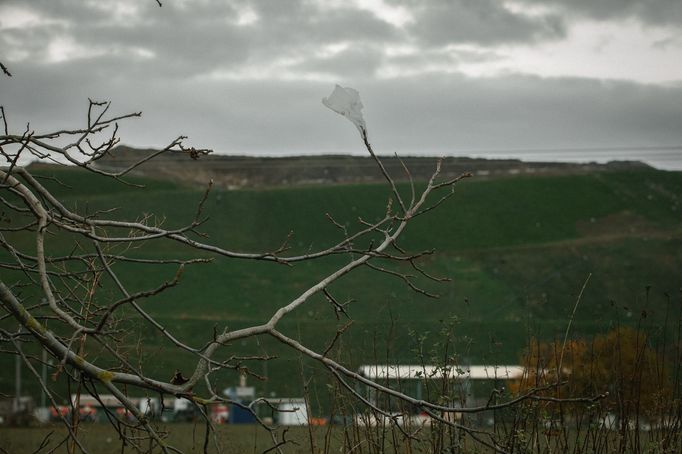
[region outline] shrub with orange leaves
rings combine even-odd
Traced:
[[[510,385],[510,390],[518,394],[545,388],[540,394],[555,397],[592,397],[609,393],[602,402],[606,410],[622,415],[640,414],[652,417],[666,413],[670,407],[672,394],[671,368],[670,361],[652,347],[645,332],[628,327],[618,327],[605,334],[598,335],[591,339],[579,339],[562,342],[540,342],[533,338],[522,359],[526,372],[523,378]]]

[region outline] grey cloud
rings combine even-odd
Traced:
[[[382,109],[378,115],[367,118],[378,140],[382,140],[389,149],[450,153],[457,150],[609,146],[649,144],[678,144],[682,139],[682,88],[649,86],[630,83],[602,82],[583,79],[546,79],[522,76],[482,79],[434,76],[378,85],[370,91],[372,98],[366,104]],[[390,96],[398,92],[401,96]]]
[[[307,59],[304,63],[296,66],[297,69],[304,72],[316,72],[333,75],[335,74],[342,75],[344,78],[357,80],[373,76],[384,60],[382,51],[373,46],[365,45],[352,45],[351,47],[329,57],[315,57]]]
[[[527,18],[502,9],[495,2],[433,2],[434,12],[419,11],[420,2],[400,1],[416,13],[416,22],[402,30],[352,7],[327,10],[312,2],[288,0],[230,3],[209,1],[188,3],[192,7],[184,10],[170,0],[160,9],[147,0],[129,25],[107,20],[107,12],[76,1],[31,1],[30,6],[63,23],[28,29],[0,31],[0,60],[4,60],[6,45],[18,45],[33,57],[10,65],[14,78],[0,78],[0,104],[5,105],[13,130],[22,130],[27,120],[39,131],[83,125],[87,98],[112,99],[115,113],[144,110],[144,118],[121,125],[123,141],[136,146],[162,146],[179,134],[188,134],[194,144],[224,152],[267,153],[363,152],[355,129],[322,106],[319,100],[331,92],[332,83],[272,80],[214,80],[198,77],[214,69],[236,69],[286,56],[298,57],[292,71],[329,73],[361,92],[371,138],[381,152],[441,154],[473,149],[516,149],[520,148],[682,144],[682,86],[659,87],[628,83],[604,83],[581,79],[545,79],[512,75],[480,79],[435,73],[377,81],[373,73],[385,62],[407,68],[421,68],[440,62],[451,64],[497,58],[492,43],[557,37],[562,31],[546,24],[555,17]],[[108,54],[48,65],[39,57],[46,44],[58,33],[66,33],[85,46],[111,49]],[[234,25],[239,7],[252,6],[261,20],[244,28]],[[444,43],[477,42],[492,45],[481,52],[443,49]],[[411,44],[415,53],[386,57],[384,50],[389,45]],[[318,53],[325,45],[347,41],[348,49],[327,57]],[[127,50],[142,47],[157,54],[153,59],[132,58]]]
[[[682,3],[678,0],[521,0],[528,4],[538,4],[542,6],[552,5],[561,7],[564,11],[600,20],[634,18],[647,23],[658,25],[682,24]]]
[[[652,47],[664,50],[670,47],[678,46],[682,47],[682,33],[671,36],[669,36],[663,39],[656,41],[652,44]]]
[[[665,87],[613,82],[606,83],[580,79],[546,79],[522,76],[479,79],[456,76],[429,75],[419,77],[377,81],[367,80],[352,85],[361,92],[371,139],[379,152],[410,154],[456,154],[465,150],[651,145],[676,145],[682,142],[682,87]],[[22,129],[27,120],[39,131],[83,124],[87,97],[113,99],[115,113],[144,110],[143,118],[122,124],[122,137],[127,144],[161,146],[180,133],[189,135],[193,144],[231,153],[290,153],[363,152],[356,130],[323,107],[319,100],[330,93],[332,83],[257,81],[215,81],[198,84],[190,80],[159,81],[146,79],[133,80],[109,78],[95,79],[86,74],[73,75],[65,67],[56,67],[49,75],[49,82],[38,72],[21,64],[16,69],[21,76],[2,81],[2,102],[15,129]]]
[[[12,55],[25,54],[32,56],[33,58],[42,57],[49,43],[54,37],[56,32],[60,31],[62,27],[47,26],[38,29],[24,28],[19,28],[0,31],[0,56],[4,56],[11,57]]]
[[[416,19],[410,28],[411,32],[425,42],[432,45],[443,45],[459,43],[474,43],[487,45],[508,42],[530,42],[542,39],[554,39],[563,37],[565,33],[564,25],[560,17],[555,15],[546,15],[533,17],[517,14],[505,8],[502,2],[491,0],[434,0],[426,3],[407,2],[416,14]]]
[[[281,51],[294,46],[304,45],[308,46],[343,41],[370,41],[377,45],[401,39],[400,33],[388,24],[375,18],[371,15],[355,9],[347,8],[328,10],[318,8],[308,2],[292,2],[296,7],[291,11],[282,11],[282,6],[277,2],[260,2],[254,4],[254,9],[261,14],[261,19],[257,24],[257,32],[251,36],[261,48],[274,48]]]
[[[485,50],[463,49],[434,49],[432,50],[424,51],[402,55],[398,54],[386,58],[386,62],[390,65],[402,68],[407,72],[411,69],[422,69],[432,67],[451,67],[454,65],[462,63],[480,63],[498,60],[502,57],[497,52]]]
[[[40,28],[24,33],[12,31],[3,34],[0,42],[8,46],[11,42],[30,53],[35,60],[44,60],[44,51],[56,34],[67,36],[86,48],[105,50],[97,62],[106,66],[111,62],[127,66],[131,53],[120,50],[141,49],[153,52],[156,58],[140,62],[150,76],[165,77],[181,77],[207,73],[217,68],[230,70],[247,63],[270,62],[284,56],[299,56],[312,48],[343,41],[355,42],[371,41],[377,45],[398,39],[399,31],[368,13],[349,8],[326,10],[312,3],[300,0],[256,1],[230,4],[218,1],[190,2],[186,8],[170,2],[161,9],[153,7],[153,2],[136,2],[143,5],[137,13],[129,18],[132,24],[110,20],[112,12],[102,7],[79,6],[72,0],[32,2],[29,7],[43,15],[67,24],[57,31]],[[240,7],[249,7],[258,14],[259,20],[252,25],[240,26],[236,24]]]

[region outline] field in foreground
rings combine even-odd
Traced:
[[[50,425],[50,426],[27,428],[8,428],[0,427],[0,446],[8,453],[28,453],[35,452],[45,438],[49,436],[49,443],[42,452],[47,452],[63,441],[67,433],[62,425]],[[218,426],[216,433],[217,441],[226,453],[245,453],[249,452],[260,453],[273,445],[268,432],[256,425],[233,426],[232,425]],[[118,434],[111,426],[104,424],[86,424],[79,427],[79,435],[84,446],[92,453],[111,454],[125,452],[134,452],[133,448],[122,449]],[[205,428],[203,424],[188,424],[167,425],[160,427],[169,433],[168,443],[184,452],[203,452]],[[295,449],[295,444],[290,445],[286,452],[309,452],[308,433],[305,428],[295,428],[289,431],[289,438],[300,445],[300,449]],[[211,438],[209,446],[211,452],[215,452],[215,440]],[[56,452],[66,452],[66,446],[62,445]]]
[[[493,449],[477,443],[469,436],[465,435],[451,439],[441,437],[446,434],[424,426],[408,444],[397,429],[356,426],[345,428],[339,426],[278,428],[277,439],[281,442],[284,429],[287,443],[281,447],[286,454],[305,453],[400,453],[404,452],[421,453],[445,452],[492,453]],[[626,452],[678,452],[681,440],[678,434],[671,438],[655,431],[635,433],[629,430],[626,434],[604,429],[588,429],[560,431],[542,428],[536,432],[506,425],[492,429],[506,441],[513,443],[503,448],[512,452],[591,452],[605,454],[618,452],[623,435],[629,439],[637,439],[637,445],[629,444]],[[209,439],[205,438],[205,425],[186,423],[159,426],[160,433],[167,432],[166,443],[186,453],[224,454],[277,452],[267,431],[256,425],[219,425]],[[64,442],[67,432],[61,424],[40,427],[22,428],[0,427],[0,452],[16,454],[58,452],[68,452]],[[129,445],[123,447],[117,432],[109,425],[86,425],[79,426],[79,438],[88,452],[100,454],[118,454],[137,451]],[[161,452],[158,448],[147,452],[151,454]]]

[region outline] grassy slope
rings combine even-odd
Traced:
[[[423,284],[443,296],[435,301],[408,291],[398,280],[364,269],[344,278],[331,288],[339,299],[356,298],[349,310],[356,322],[345,339],[341,355],[351,356],[353,363],[385,361],[387,353],[398,362],[414,361],[414,337],[404,335],[407,331],[430,332],[429,340],[436,341],[438,330],[453,321],[462,356],[472,362],[514,362],[531,334],[544,338],[562,336],[578,292],[589,273],[593,273],[577,315],[574,333],[587,334],[607,329],[613,323],[635,321],[646,306],[648,326],[660,326],[668,302],[663,292],[676,296],[682,274],[680,203],[682,174],[649,170],[559,177],[524,177],[462,182],[453,198],[438,210],[412,223],[401,244],[412,250],[438,248],[438,254],[424,261],[431,273],[451,276],[453,281],[442,285]],[[339,231],[325,219],[326,212],[353,228],[358,215],[370,221],[383,213],[388,190],[380,185],[312,187],[255,191],[213,192],[204,209],[211,218],[204,228],[213,243],[244,251],[274,250],[293,229],[292,252],[325,247],[340,239]],[[194,266],[184,272],[182,285],[144,303],[149,311],[195,346],[210,340],[213,328],[234,328],[264,321],[275,309],[293,298],[347,259],[337,257],[290,268],[271,264],[217,259],[215,264]],[[60,180],[78,189],[72,190],[46,182],[61,198],[81,212],[121,206],[116,216],[134,219],[151,212],[168,227],[177,227],[191,220],[202,193],[165,182],[148,182],[145,191],[75,171],[58,170]],[[318,347],[325,344],[338,323],[324,300],[315,299],[286,319],[281,328]],[[300,370],[297,357],[265,338],[230,347],[229,352],[265,352],[283,357],[269,367],[270,382],[259,386],[279,393],[301,394],[289,377]],[[167,354],[167,346],[156,332],[144,330],[144,341],[145,367],[165,378],[176,368],[189,369],[183,354]],[[131,290],[155,287],[174,275],[175,267],[116,266]],[[135,254],[160,257],[188,255],[178,244],[166,241]],[[69,241],[52,241],[49,250],[54,254],[68,252]],[[1,374],[0,391],[8,391],[13,380],[10,374]],[[30,238],[14,238],[27,251],[32,251]],[[225,386],[234,382],[234,376],[225,376]],[[3,271],[3,280],[18,277]],[[644,286],[652,285],[647,302]]]

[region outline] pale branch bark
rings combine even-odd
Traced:
[[[57,210],[62,219],[54,213],[48,216],[47,212],[43,209],[44,214],[51,222],[58,223],[59,227],[69,231],[83,235],[92,240],[109,243],[118,242],[122,243],[141,242],[163,238],[173,240],[196,249],[231,258],[270,261],[286,264],[306,261],[323,257],[333,254],[344,254],[348,252],[347,246],[370,233],[377,231],[383,226],[394,221],[394,217],[386,216],[379,221],[366,227],[333,246],[319,251],[293,256],[280,256],[272,252],[262,253],[245,253],[228,250],[221,247],[200,242],[187,237],[184,233],[197,226],[192,224],[178,229],[169,230],[136,222],[120,221],[89,218],[70,211],[33,177],[24,168],[16,170],[38,194]],[[109,237],[93,234],[92,227],[101,228],[109,227],[143,232],[146,234],[123,237]],[[22,185],[17,180],[13,178],[12,183]],[[0,176],[6,175],[0,170]],[[25,192],[31,193],[27,188]]]
[[[21,271],[25,277],[14,283],[0,278],[0,305],[9,315],[21,324],[25,333],[58,360],[58,371],[84,377],[115,395],[164,453],[178,450],[165,444],[162,434],[158,434],[123,391],[130,387],[187,399],[199,406],[228,401],[217,393],[213,380],[217,371],[229,370],[256,376],[249,368],[249,362],[274,360],[268,355],[231,355],[225,360],[216,359],[237,340],[266,336],[321,364],[350,394],[377,413],[388,417],[407,439],[415,436],[400,426],[398,419],[354,391],[353,382],[426,411],[434,419],[476,437],[492,435],[443,418],[442,414],[473,413],[504,409],[527,400],[555,401],[540,394],[545,388],[535,388],[507,402],[465,408],[416,398],[354,372],[330,354],[341,337],[351,329],[353,321],[346,309],[350,301],[340,303],[329,290],[351,272],[366,267],[401,280],[407,289],[431,297],[438,296],[416,284],[417,278],[435,283],[448,281],[423,270],[417,260],[434,253],[433,249],[412,253],[399,246],[399,239],[414,219],[442,206],[453,193],[456,185],[470,174],[440,182],[441,160],[424,188],[417,191],[409,169],[400,161],[409,182],[409,197],[403,198],[395,181],[371,147],[365,126],[360,129],[362,141],[384,178],[390,195],[381,218],[371,223],[360,218],[352,229],[327,213],[328,220],[340,231],[342,238],[323,248],[289,255],[290,233],[274,251],[244,252],[206,241],[198,228],[209,219],[203,214],[213,182],[209,182],[187,223],[172,229],[148,215],[132,221],[114,217],[113,209],[83,214],[68,208],[28,169],[18,164],[21,155],[48,160],[59,157],[89,172],[137,186],[121,179],[137,168],[162,153],[184,153],[194,160],[211,151],[185,146],[181,136],[122,170],[113,173],[94,166],[118,144],[118,122],[140,116],[140,112],[108,117],[111,104],[89,100],[86,128],[37,133],[27,128],[23,134],[9,134],[4,109],[0,110],[6,128],[0,138],[0,157],[8,165],[0,170],[0,189],[6,196],[0,198],[2,205],[24,224],[3,230],[22,233],[33,240],[32,250],[25,250],[0,232],[0,246],[9,253],[0,268]],[[146,299],[182,284],[183,267],[200,263],[209,266],[215,257],[262,262],[262,266],[289,265],[340,255],[347,257],[347,261],[313,283],[292,300],[282,302],[264,322],[239,329],[214,329],[201,346],[190,346],[143,307]],[[193,362],[187,365],[188,378],[164,380],[146,375],[119,346],[121,339],[116,323],[128,306],[146,327],[159,332],[172,347],[191,356]],[[310,303],[315,295],[327,299],[337,319],[343,313],[349,320],[329,335],[327,345],[318,352],[279,330],[281,321]],[[163,282],[149,283],[146,289],[133,291],[117,272],[116,263],[135,263],[147,266],[177,264],[175,274]],[[167,240],[183,246],[181,258],[147,258],[138,246],[154,245]],[[71,252],[53,256],[47,249],[55,234],[74,238]],[[17,295],[21,285],[39,289],[43,302],[29,305]],[[89,341],[116,366],[101,367],[103,358],[81,354]],[[279,450],[290,441],[259,420],[272,436],[272,450]],[[113,285],[115,295],[99,293],[98,285],[104,278]],[[262,399],[243,407],[257,417],[254,406],[267,401]],[[195,389],[204,383],[208,393],[202,396]],[[591,402],[597,398],[573,398],[572,402]],[[499,446],[484,440],[480,443],[499,451]],[[403,271],[407,266],[417,272],[414,276]]]

